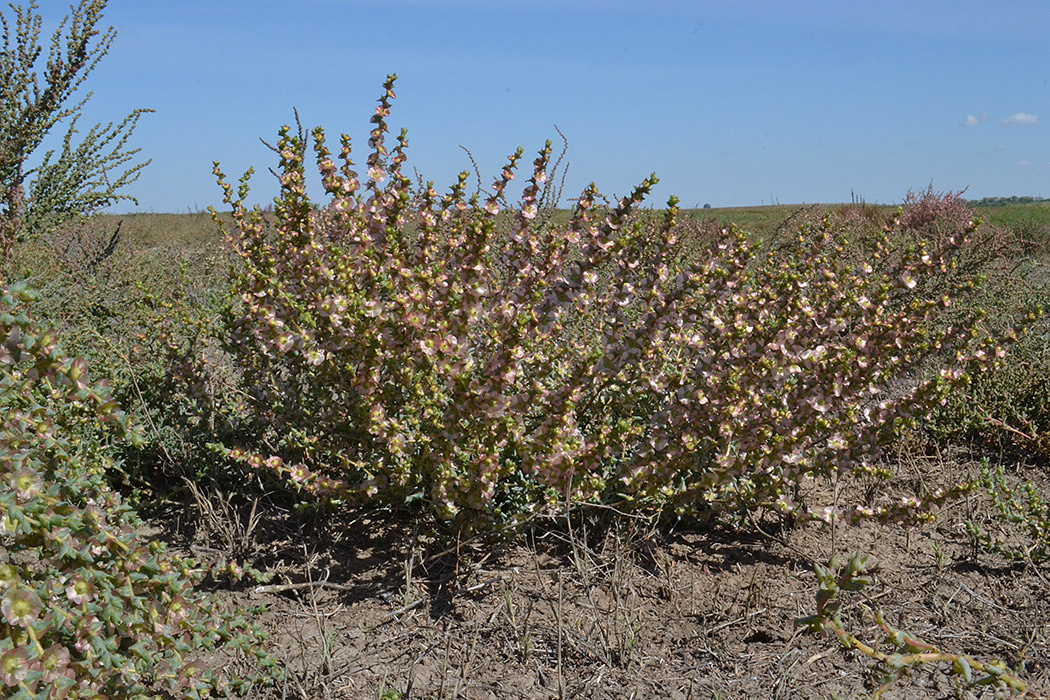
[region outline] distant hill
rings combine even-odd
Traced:
[[[982,207],[1002,206],[1018,204],[1045,203],[1050,201],[1048,198],[1027,196],[1012,196],[1010,197],[987,197],[977,200],[968,200],[969,205],[973,206]]]

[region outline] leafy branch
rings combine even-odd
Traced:
[[[968,686],[1006,686],[1013,697],[1025,697],[1028,686],[1000,660],[982,662],[965,655],[944,652],[911,632],[895,628],[886,622],[880,610],[872,611],[874,621],[884,634],[883,640],[868,645],[843,627],[841,616],[843,603],[839,593],[861,591],[872,583],[868,573],[869,556],[855,551],[845,563],[838,554],[825,565],[815,564],[814,569],[818,579],[815,614],[796,620],[796,625],[816,634],[833,635],[846,649],[855,650],[875,660],[887,669],[881,678],[882,682],[873,695],[876,700],[908,670],[921,667],[925,664],[948,663],[959,682]],[[880,650],[879,645],[890,645],[894,651],[888,652]]]

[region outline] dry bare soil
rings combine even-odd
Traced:
[[[975,494],[946,506],[933,523],[912,527],[813,523],[780,528],[776,521],[732,525],[694,522],[660,526],[629,518],[551,519],[512,543],[445,542],[423,533],[418,523],[379,515],[347,517],[271,513],[252,522],[247,511],[223,507],[223,494],[204,494],[183,521],[181,544],[206,557],[251,540],[249,559],[278,573],[268,586],[243,585],[224,594],[239,603],[267,605],[262,618],[272,651],[290,671],[286,687],[256,692],[259,698],[470,698],[870,698],[885,679],[886,666],[796,626],[794,620],[814,612],[817,583],[812,567],[837,553],[866,552],[876,564],[872,585],[844,598],[843,624],[859,638],[893,652],[871,616],[880,609],[889,624],[909,631],[943,651],[982,661],[1003,660],[1028,684],[1030,698],[1050,694],[1048,574],[1032,562],[1013,563],[976,549],[964,525],[968,519],[1002,538],[1010,535],[994,517],[987,495]],[[896,488],[923,490],[975,475],[980,467],[973,453],[895,455]],[[910,671],[884,690],[883,698],[992,698],[996,689],[960,687],[949,663],[934,663]],[[1047,493],[1046,466],[1011,461],[1010,479],[1030,480]]]

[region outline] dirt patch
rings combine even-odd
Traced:
[[[288,686],[273,693],[273,698],[492,698],[814,698],[871,696],[885,668],[834,641],[797,629],[793,621],[815,611],[816,578],[812,567],[835,554],[861,550],[877,561],[872,584],[862,592],[846,594],[842,620],[849,630],[870,644],[881,638],[871,613],[880,609],[889,624],[912,632],[943,651],[987,661],[1000,659],[1019,672],[1036,698],[1050,693],[1048,580],[1040,568],[976,551],[964,521],[995,522],[980,495],[947,505],[937,522],[909,528],[868,523],[854,526],[811,523],[760,536],[748,528],[655,527],[630,519],[590,530],[581,523],[539,529],[517,544],[439,546],[403,521],[364,517],[312,531],[301,522],[286,525],[284,536],[259,546],[278,575],[269,586],[244,588],[231,594],[237,602],[267,605],[261,621],[270,634],[270,648],[290,672]],[[994,697],[991,688],[960,689],[948,665],[941,662],[908,673],[883,693],[885,698]],[[900,467],[923,479],[974,473],[976,463],[939,458],[926,463],[912,459]],[[1045,470],[1030,467],[1012,476],[1035,482],[1047,494]]]

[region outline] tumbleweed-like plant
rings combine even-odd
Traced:
[[[948,274],[977,224],[900,249],[905,211],[891,221],[865,261],[844,254],[849,242],[829,218],[804,226],[768,255],[733,227],[694,260],[679,256],[676,199],[658,216],[636,212],[657,179],[650,177],[611,207],[601,204],[594,184],[581,193],[567,221],[538,221],[538,195],[550,175],[550,144],[538,153],[519,203],[507,207],[506,194],[523,153],[512,155],[487,196],[466,196],[467,172],[443,195],[430,184],[415,190],[403,172],[407,143],[404,130],[390,148],[387,125],[395,77],[390,75],[373,118],[364,178],[354,169],[349,136],[334,157],[320,128],[313,131],[313,149],[328,202],[318,209],[306,191],[306,139],[285,126],[278,142],[280,191],[271,215],[244,207],[250,170],[236,190],[215,166],[235,223],[225,232],[237,256],[222,342],[240,368],[247,418],[268,432],[258,443],[224,446],[226,455],[277,474],[295,487],[338,499],[396,504],[425,501],[439,517],[475,525],[520,516],[545,503],[615,502],[620,508],[691,510],[698,507],[775,508],[800,515],[911,518],[925,515],[950,489],[884,504],[800,504],[807,481],[880,471],[871,466],[880,446],[1003,351],[980,330],[980,312],[968,311],[947,324],[930,323],[954,303],[951,293],[921,296],[922,279]]]
[[[101,29],[102,16],[109,0],[78,0],[51,36],[46,56],[41,41],[42,21],[36,1],[23,5],[9,2],[12,17],[0,12],[2,35],[0,53],[0,263],[7,263],[13,243],[53,231],[61,223],[101,210],[117,201],[134,198],[121,191],[135,181],[148,161],[133,164],[139,150],[127,146],[141,115],[152,110],[135,109],[116,126],[97,124],[84,132],[77,125],[91,93],[77,95],[87,77],[107,53],[115,36],[114,28]],[[57,125],[65,123],[66,132],[59,153],[54,149],[41,153],[41,147]]]

